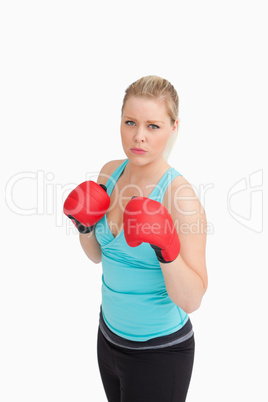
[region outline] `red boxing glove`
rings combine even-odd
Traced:
[[[71,219],[80,233],[88,233],[92,231],[99,220],[104,216],[108,209],[110,204],[110,199],[105,185],[95,183],[94,181],[85,181],[79,185],[69,194],[64,203],[63,212],[64,210],[65,215]]]
[[[143,242],[149,243],[154,250],[158,259],[162,263],[168,263],[174,261],[179,254],[180,250],[180,243],[178,235],[171,216],[166,208],[160,203],[145,197],[133,197],[126,206],[123,217],[124,227],[124,232],[127,244],[132,247],[138,246]]]

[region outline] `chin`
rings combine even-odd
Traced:
[[[143,155],[134,154],[130,151],[131,152],[126,153],[126,156],[134,163],[141,164],[148,163],[149,158],[148,157],[148,153]]]

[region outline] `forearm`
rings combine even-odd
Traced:
[[[80,243],[85,253],[90,260],[97,264],[101,262],[101,249],[99,244],[95,236],[94,229],[91,233],[83,234],[79,233],[79,235]]]
[[[166,287],[168,294],[172,301],[188,314],[198,309],[201,303],[202,298],[206,290],[206,286],[199,275],[185,263],[180,254],[179,254],[177,258],[173,261],[169,263],[160,263],[161,268],[163,273]]]

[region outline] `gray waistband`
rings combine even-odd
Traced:
[[[133,341],[120,337],[112,332],[107,326],[104,320],[101,311],[100,316],[99,324],[100,330],[105,338],[110,342],[115,345],[121,347],[129,349],[137,350],[141,350],[156,349],[163,348],[175,345],[185,341],[192,337],[194,333],[190,319],[189,319],[181,329],[172,334],[160,337],[154,338],[148,341],[142,342]]]

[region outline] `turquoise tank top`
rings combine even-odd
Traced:
[[[105,214],[95,227],[95,236],[100,245],[102,254],[102,313],[104,321],[110,330],[123,338],[135,341],[146,341],[153,338],[170,334],[182,328],[188,320],[188,315],[171,300],[167,293],[160,264],[152,247],[147,242],[135,247],[130,247],[126,242],[123,229],[115,238],[109,227]],[[161,178],[148,197],[162,203],[163,197],[168,186],[174,178],[181,174],[171,167]],[[127,159],[115,170],[106,183],[107,192],[110,197],[113,188],[130,159]]]

